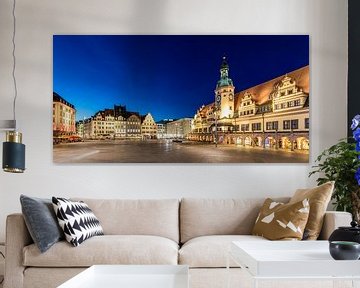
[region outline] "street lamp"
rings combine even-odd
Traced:
[[[215,139],[214,138],[215,143],[215,147],[217,147],[218,134],[217,127],[217,107],[214,108],[215,122],[215,131],[214,135]]]
[[[235,135],[237,130],[236,121],[236,116],[234,112],[234,127]]]
[[[262,129],[263,139],[263,143],[262,144],[264,145],[262,145],[265,150],[265,134],[264,119],[264,114],[266,113],[262,113]]]
[[[278,149],[278,135],[277,137],[278,127],[276,123],[275,130],[275,141],[276,141],[275,145],[275,149]]]
[[[242,134],[243,138],[242,136],[242,142],[244,143],[242,143],[245,148],[245,128],[242,124],[241,130]]]
[[[237,138],[236,134],[237,130],[236,121],[236,115],[237,117],[236,112],[234,112],[234,144],[237,145],[236,141],[237,143]]]

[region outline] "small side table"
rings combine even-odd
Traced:
[[[308,284],[295,287],[320,287],[343,287],[344,281],[348,284],[346,287],[360,288],[360,260],[349,260],[335,261],[330,255],[328,248],[328,241],[265,241],[263,242],[237,241],[232,243],[229,253],[227,268],[229,272],[229,266],[230,258],[234,260],[240,267],[246,271],[251,281],[249,287],[258,288],[260,283],[264,281],[271,281],[276,283],[275,287],[287,287],[294,286],[294,281]],[[280,282],[285,286],[279,286]]]

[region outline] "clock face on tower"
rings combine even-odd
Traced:
[[[217,103],[220,103],[221,97],[220,95],[217,95],[216,99]]]
[[[233,100],[233,94],[230,94],[229,96],[229,100]]]

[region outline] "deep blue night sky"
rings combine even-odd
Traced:
[[[200,105],[214,102],[214,89],[219,76],[219,69],[223,55],[227,56],[230,69],[229,73],[238,92],[309,64],[309,36],[166,36],[130,36],[116,35],[100,36],[58,35],[53,38],[54,42],[53,49],[53,89],[70,103],[74,104],[77,111],[77,120],[92,116],[99,110],[106,108],[112,108],[114,104],[126,105],[129,111],[138,111],[142,114],[151,113],[156,121],[167,118],[193,117]]]

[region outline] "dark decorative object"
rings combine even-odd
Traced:
[[[338,241],[332,241],[334,242],[330,242],[330,244],[329,248],[331,256],[336,260],[358,260],[360,256],[360,244],[356,242]]]
[[[356,242],[360,244],[360,227],[355,220],[350,223],[351,226],[349,227],[344,226],[337,229],[330,235],[329,239],[330,243],[332,241],[345,241]]]
[[[15,131],[8,131],[6,135],[6,142],[3,143],[3,163],[2,167],[5,172],[18,173],[23,173],[25,169],[25,146],[22,142],[22,133]]]

